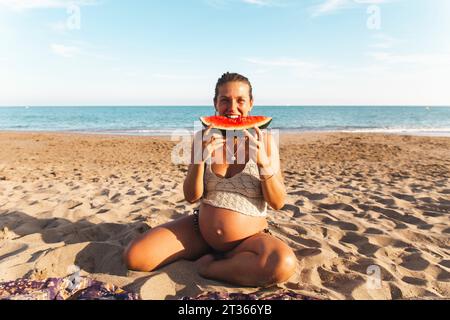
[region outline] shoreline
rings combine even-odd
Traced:
[[[317,135],[338,134],[361,135],[393,136],[406,136],[419,137],[442,138],[450,138],[450,132],[443,132],[435,131],[425,132],[421,131],[401,132],[377,131],[335,131],[331,130],[303,131],[282,130],[280,132],[280,136],[284,136],[297,135],[301,136],[303,135],[307,136],[316,134]],[[168,140],[172,138],[172,135],[165,134],[157,134],[125,133],[121,132],[115,133],[108,132],[76,131],[38,131],[32,130],[28,131],[18,130],[0,130],[0,134],[24,134],[65,135],[93,136],[102,137],[121,137],[125,138],[129,137],[148,138],[160,138]],[[191,136],[192,134],[192,130],[186,130]],[[178,135],[173,135],[175,137],[182,137],[183,135],[176,134]]]

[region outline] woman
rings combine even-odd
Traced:
[[[176,220],[152,229],[131,243],[124,254],[128,268],[139,271],[150,271],[180,259],[197,260],[196,264],[199,274],[206,278],[223,281],[243,286],[264,286],[287,281],[294,273],[297,263],[296,255],[284,242],[272,236],[268,230],[267,215],[267,204],[277,211],[284,206],[286,192],[280,168],[278,150],[273,137],[255,128],[256,136],[245,130],[246,139],[237,139],[245,142],[245,165],[235,157],[239,147],[239,141],[234,141],[234,148],[231,153],[229,145],[221,135],[213,134],[211,138],[204,141],[211,133],[211,126],[195,136],[201,139],[201,148],[192,148],[192,160],[183,186],[185,198],[189,203],[201,202],[199,209],[194,210],[194,214]],[[241,116],[248,116],[253,107],[252,87],[248,79],[236,73],[226,73],[219,80],[216,86],[214,102],[216,114],[230,117]],[[226,157],[226,161],[209,162],[218,150]]]

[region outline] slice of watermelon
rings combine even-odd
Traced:
[[[239,130],[250,129],[256,126],[261,129],[267,128],[270,124],[272,120],[272,117],[260,116],[252,116],[232,118],[227,117],[223,116],[209,116],[207,117],[201,117],[200,119],[204,126],[207,127],[211,125],[216,129],[223,130]]]

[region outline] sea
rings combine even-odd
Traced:
[[[70,132],[83,133],[152,136],[170,135],[176,132],[183,134],[183,132],[191,133],[201,127],[198,119],[202,116],[214,115],[214,106],[160,106],[136,107],[132,106],[74,107],[25,107],[0,107],[0,131],[49,132]],[[450,107],[405,106],[266,106],[255,106],[251,114],[268,116],[273,118],[270,128],[277,129],[282,133],[315,132],[349,132],[362,133],[366,132],[396,134],[450,136]]]

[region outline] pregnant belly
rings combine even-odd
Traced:
[[[199,227],[203,237],[210,246],[216,250],[223,251],[228,251],[232,249],[245,239],[264,230],[268,225],[265,217],[257,217],[247,216],[231,210],[216,207],[203,203],[200,205]]]

